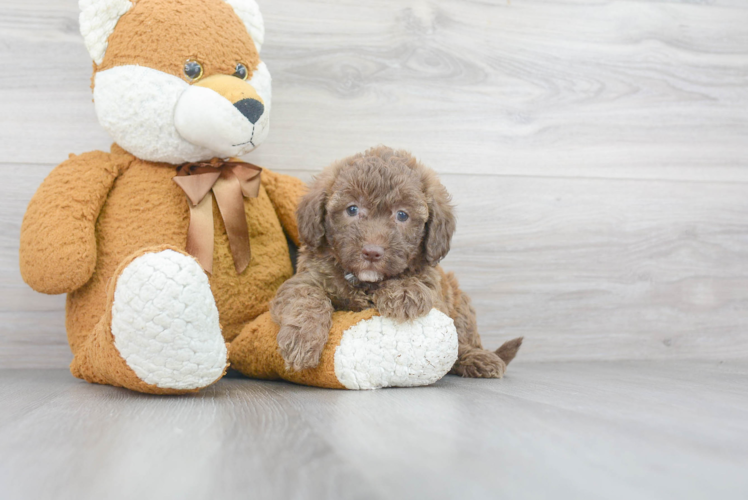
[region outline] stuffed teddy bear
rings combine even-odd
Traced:
[[[146,393],[180,393],[196,391],[221,379],[230,364],[249,377],[286,380],[314,386],[357,389],[431,384],[448,372],[457,356],[457,338],[452,319],[437,311],[410,323],[396,324],[373,311],[337,313],[319,367],[296,372],[288,370],[277,349],[277,327],[269,317],[268,304],[280,285],[293,274],[286,235],[299,245],[295,209],[306,188],[300,181],[236,159],[258,147],[268,133],[271,104],[271,77],[259,55],[264,35],[263,19],[254,0],[80,0],[80,29],[93,62],[92,93],[99,122],[116,141],[109,152],[96,151],[72,156],[51,172],[31,200],[21,227],[20,264],[23,279],[37,291],[50,294],[67,293],[66,329],[73,356],[72,375],[94,383],[120,386]]]

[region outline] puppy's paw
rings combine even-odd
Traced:
[[[458,359],[450,373],[471,378],[502,378],[506,370],[506,363],[495,353],[491,351],[480,349],[475,349],[460,354]]]
[[[277,336],[280,353],[286,363],[286,368],[294,371],[298,371],[318,366],[321,354],[327,341],[329,328],[326,329],[318,324],[315,328],[311,326],[299,327],[288,325],[282,325]]]
[[[416,282],[406,283],[394,282],[384,287],[377,292],[376,297],[376,306],[381,315],[402,322],[409,321],[426,315],[433,309],[433,300],[431,292],[425,285],[417,281]]]

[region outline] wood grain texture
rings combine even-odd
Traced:
[[[355,0],[261,2],[269,35],[262,54],[274,76],[273,126],[270,138],[254,157],[277,168],[316,169],[337,157],[347,155],[380,142],[413,149],[441,171],[531,175],[744,180],[748,129],[748,6],[738,2],[647,2],[388,0],[365,5]],[[29,161],[29,150],[36,160],[55,164],[68,153],[107,147],[109,140],[96,123],[89,92],[90,62],[76,29],[76,0],[11,0],[3,4],[0,21],[5,49],[0,56],[3,66],[17,70],[0,76],[1,99],[7,112],[0,117],[4,156],[9,161]]]
[[[281,383],[228,378],[195,396],[155,397],[78,381],[62,370],[13,370],[0,372],[0,497],[9,500],[32,498],[150,498],[377,499],[450,498],[663,499],[744,499],[748,493],[748,390],[748,365],[741,363],[675,362],[551,363],[512,365],[505,380],[470,380],[449,376],[430,388],[360,392],[322,390]]]
[[[676,358],[726,359],[748,356],[748,41],[748,5],[738,1],[693,2],[579,1],[383,0],[369,5],[353,0],[260,2],[268,29],[263,55],[274,77],[274,105],[270,138],[249,160],[306,179],[332,160],[380,143],[406,148],[440,172],[458,207],[459,221],[453,250],[445,262],[474,299],[485,344],[492,346],[512,336],[525,335],[524,360]],[[78,32],[76,0],[5,0],[0,8],[0,106],[0,168],[13,180],[0,185],[0,367],[65,366],[70,358],[63,331],[63,297],[44,297],[29,290],[18,276],[18,230],[26,204],[45,175],[69,153],[108,148],[110,140],[96,121],[89,88],[90,62]]]

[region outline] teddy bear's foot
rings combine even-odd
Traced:
[[[171,248],[155,252],[145,252],[125,264],[110,287],[108,312],[97,326],[83,352],[77,353],[72,368],[74,374],[89,381],[127,387],[141,392],[160,393],[191,392],[209,385],[221,378],[227,367],[227,348],[221,333],[216,305],[205,273],[193,258]]]
[[[156,253],[148,253],[132,261],[119,276],[115,290],[112,311],[112,331],[115,346],[128,365],[144,382],[158,387],[174,389],[197,389],[211,384],[222,376],[226,365],[227,349],[220,329],[217,309],[206,275],[194,259],[171,249]]]
[[[289,370],[280,354],[276,339],[279,328],[272,320],[269,313],[262,315],[243,329],[241,334],[230,344],[230,358],[233,367],[249,377],[272,379],[280,378],[301,384],[340,389],[375,389],[387,387],[407,387],[429,385],[446,375],[458,357],[458,338],[452,319],[433,308],[429,314],[409,322],[399,323],[376,315],[376,310],[357,312],[337,312],[333,314],[333,325],[317,367],[297,371]]]
[[[348,389],[375,389],[387,387],[409,387],[430,385],[442,378],[450,369],[456,360],[458,343],[453,319],[433,308],[429,314],[404,323],[399,323],[391,319],[378,316],[359,322],[345,331],[335,354],[334,365],[336,377]]]

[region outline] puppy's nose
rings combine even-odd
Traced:
[[[257,100],[250,98],[245,98],[235,103],[234,105],[253,125],[257,122],[264,112],[264,104]]]
[[[384,254],[384,249],[380,246],[368,244],[363,246],[362,255],[364,259],[370,262],[374,262],[378,261],[382,258]]]

